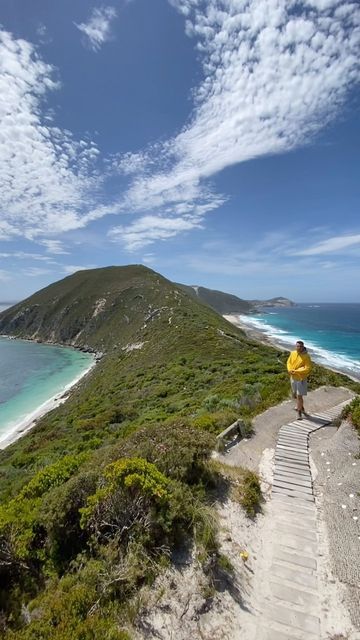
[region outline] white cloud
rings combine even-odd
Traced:
[[[40,59],[32,44],[0,31],[0,195],[1,209],[0,238],[11,239],[20,235],[30,239],[51,238],[63,232],[80,228],[107,215],[134,214],[140,218],[115,227],[110,233],[111,238],[133,250],[201,226],[206,214],[225,203],[225,196],[215,193],[208,180],[229,166],[265,155],[285,152],[308,142],[317,131],[335,117],[342,105],[350,88],[359,80],[358,53],[360,41],[359,6],[348,0],[306,0],[302,4],[294,0],[222,0],[171,0],[171,4],[184,16],[186,33],[194,39],[204,71],[203,81],[193,90],[194,106],[191,116],[180,132],[172,138],[139,151],[108,158],[107,173],[101,177],[95,169],[99,152],[94,142],[74,139],[70,132],[62,130],[49,123],[42,103],[46,94],[58,87],[53,68]],[[88,22],[77,25],[96,51],[109,37],[111,22],[117,13],[112,6],[94,10]],[[129,181],[127,189],[110,204],[98,188],[111,170]],[[60,253],[61,245],[52,244],[52,252]]]
[[[114,241],[123,243],[130,251],[139,249],[157,240],[165,240],[175,236],[180,232],[188,231],[192,229],[201,227],[201,220],[195,216],[179,217],[162,217],[154,215],[147,215],[140,218],[128,226],[119,226],[112,229],[109,233],[109,237]]]
[[[22,274],[25,276],[34,277],[38,277],[52,273],[52,271],[51,270],[37,267],[30,267],[22,269]]]
[[[58,89],[54,69],[39,58],[34,47],[26,41],[14,38],[10,33],[0,30],[0,118],[1,122],[0,139],[0,235],[3,239],[21,236],[32,239],[42,234],[51,235],[83,226],[82,213],[85,208],[89,208],[94,201],[90,195],[99,182],[94,167],[98,151],[94,143],[83,140],[76,141],[69,133],[49,124],[46,115],[42,113],[43,99],[48,91]]]
[[[64,249],[60,240],[53,240],[45,239],[40,242],[40,244],[46,247],[46,249],[47,253],[60,255],[61,254],[68,254],[69,252]]]
[[[65,265],[63,268],[63,272],[69,275],[78,271],[79,271],[98,268],[97,267],[96,265]]]
[[[189,214],[202,207],[202,214],[223,204],[224,198],[208,190],[206,180],[229,166],[257,157],[285,152],[308,142],[314,134],[336,116],[351,86],[359,80],[358,53],[360,41],[359,19],[360,9],[352,2],[336,2],[332,0],[309,0],[301,4],[295,0],[210,0],[206,4],[193,0],[169,0],[186,18],[186,33],[194,38],[204,68],[204,79],[194,92],[195,106],[190,122],[181,132],[158,149],[154,148],[123,156],[119,163],[125,172],[135,175],[122,204],[125,211],[140,212],[158,211],[162,215],[184,210]],[[123,226],[119,237],[128,242]],[[148,245],[150,238],[146,231],[143,242]]]
[[[360,246],[360,234],[353,235],[347,235],[335,236],[319,242],[305,249],[292,252],[292,255],[303,256],[314,256],[329,253],[342,253],[350,247]]]
[[[36,30],[37,35],[40,43],[43,44],[48,44],[52,42],[52,38],[49,36],[47,28],[43,23],[39,23]]]
[[[110,30],[111,21],[117,17],[117,13],[114,7],[109,6],[107,7],[95,8],[92,13],[87,23],[73,24],[86,36],[86,42],[93,51],[98,51],[104,43],[111,39],[111,28]]]
[[[15,251],[11,252],[4,252],[0,253],[0,258],[13,258],[23,260],[35,260],[42,261],[51,262],[50,256],[45,256],[41,254],[29,252],[19,251]]]

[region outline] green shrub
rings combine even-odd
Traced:
[[[5,635],[5,640],[127,640],[131,640],[130,635],[123,629],[115,608],[107,605],[104,597],[104,609],[101,613],[95,606],[101,596],[102,588],[101,577],[105,569],[104,562],[91,560],[77,572],[66,576],[58,581],[50,582],[45,592],[29,604],[28,611],[30,621],[23,629],[9,630]]]
[[[126,440],[111,448],[104,450],[103,454],[105,462],[109,462],[122,457],[140,457],[156,465],[159,470],[167,477],[187,483],[191,485],[201,482],[204,474],[204,463],[209,458],[215,443],[215,438],[206,432],[190,426],[186,419],[172,419],[160,425],[156,424],[141,428],[128,436]]]
[[[61,485],[73,475],[85,461],[88,457],[86,453],[84,453],[77,455],[69,455],[65,456],[55,463],[46,467],[37,473],[30,481],[20,492],[19,499],[26,498],[35,498],[42,495],[52,487]]]
[[[86,532],[80,526],[80,509],[86,506],[88,496],[95,492],[99,474],[97,470],[82,471],[61,486],[54,488],[46,497],[41,506],[40,513],[40,519],[46,531],[46,538],[45,543],[47,555],[56,571],[60,572],[65,570],[72,559],[86,547],[88,539]]]
[[[357,396],[345,407],[342,413],[342,418],[349,418],[354,426],[360,434],[360,396]]]
[[[254,517],[259,509],[262,496],[259,478],[254,472],[247,470],[244,473],[242,483],[238,489],[238,493],[239,501],[249,517]]]
[[[210,433],[217,434],[229,426],[239,418],[238,413],[234,411],[225,409],[210,413],[205,413],[198,416],[194,418],[191,422],[193,427],[210,432]]]
[[[81,454],[77,456],[65,456],[57,462],[42,469],[23,487],[18,496],[0,507],[0,566],[11,565],[15,567],[19,565],[26,567],[25,561],[45,560],[45,551],[44,547],[46,532],[41,516],[42,496],[47,493],[53,488],[65,483],[78,469],[81,464],[87,459],[87,454]]]
[[[152,464],[141,458],[124,458],[108,465],[103,472],[103,482],[96,492],[87,498],[87,506],[80,509],[81,515],[81,527],[91,529],[95,534],[97,539],[108,540],[116,538],[120,541],[125,541],[134,536],[136,531],[139,535],[145,531],[148,535],[157,519],[153,517],[155,511],[165,507],[169,499],[169,480]]]

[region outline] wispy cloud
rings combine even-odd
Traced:
[[[128,225],[125,218],[109,232],[110,238],[132,251],[202,226],[207,213],[220,207],[226,200],[225,196],[216,192],[209,180],[227,167],[256,157],[285,152],[306,143],[338,113],[350,88],[359,80],[359,7],[350,0],[302,0],[209,0],[205,4],[195,0],[171,0],[171,5],[184,16],[186,33],[192,38],[203,66],[203,80],[193,91],[193,111],[181,131],[168,140],[139,151],[107,159],[105,173],[99,174],[99,150],[92,140],[76,140],[69,131],[62,130],[48,120],[43,98],[59,86],[54,68],[44,62],[31,44],[4,31],[0,31],[0,197],[1,207],[0,238],[9,239],[19,236],[48,242],[58,234],[83,227],[107,215],[134,214]],[[109,6],[95,9],[88,21],[77,25],[95,51],[110,37],[111,22],[116,16],[116,10]],[[122,174],[122,185],[127,181],[127,186],[110,204],[105,191],[100,191],[101,184],[110,172]],[[62,245],[46,244],[48,252],[59,253]]]
[[[97,268],[97,265],[91,264],[93,265],[65,265],[63,268],[63,272],[68,275],[70,275],[75,272],[84,270],[93,269]]]
[[[82,213],[96,201],[92,194],[99,181],[94,167],[99,152],[93,141],[75,140],[70,133],[52,125],[43,109],[43,99],[47,92],[57,89],[59,85],[55,77],[55,70],[38,56],[34,47],[24,40],[16,39],[10,33],[0,30],[0,117],[1,121],[0,142],[0,193],[1,211],[0,236],[4,239],[22,236],[31,239],[42,234],[51,235],[83,226]]]
[[[25,276],[33,277],[37,277],[50,274],[52,271],[48,269],[37,267],[29,267],[27,268],[22,270],[22,274]]]
[[[360,78],[357,57],[359,42],[359,8],[351,1],[340,3],[334,0],[308,0],[304,2],[276,0],[210,0],[206,4],[193,0],[171,0],[171,4],[186,18],[186,31],[194,40],[203,64],[204,79],[194,92],[195,107],[190,121],[177,136],[167,141],[160,150],[153,149],[120,158],[119,167],[126,174],[136,174],[125,197],[128,210],[135,212],[155,210],[162,216],[166,207],[187,208],[187,214],[202,204],[205,192],[208,211],[223,203],[223,198],[207,191],[207,179],[229,166],[260,156],[285,152],[308,142],[314,134],[336,115],[351,85]],[[128,242],[123,228],[118,237]],[[144,243],[148,244],[149,237],[145,234]]]
[[[94,8],[88,21],[80,24],[74,23],[77,28],[84,34],[86,38],[84,41],[93,51],[97,51],[101,48],[103,44],[111,39],[111,23],[117,16],[117,12],[114,7],[108,6],[109,7]]]
[[[354,235],[345,235],[335,236],[319,242],[305,249],[298,251],[293,251],[291,255],[302,256],[313,256],[331,253],[342,253],[350,247],[360,247],[360,234],[356,234]]]
[[[231,282],[235,282],[238,291],[249,289],[247,296],[251,296],[251,288],[257,279],[272,292],[275,282],[278,286],[283,282],[289,287],[304,279],[310,287],[313,281],[316,283],[329,281],[329,271],[332,278],[340,279],[342,274],[356,280],[360,275],[359,261],[357,257],[349,255],[346,260],[324,260],[323,255],[304,255],[289,251],[280,251],[285,246],[289,247],[295,245],[292,236],[279,233],[277,238],[275,233],[271,239],[268,234],[249,244],[248,240],[234,242],[226,238],[215,243],[207,243],[195,253],[184,253],[173,258],[169,257],[162,263],[161,259],[154,261],[157,269],[173,267],[173,262],[185,264],[187,270],[192,273],[193,280],[197,277],[199,283],[205,274],[213,276],[225,276]],[[304,246],[307,242],[308,234],[297,233],[297,244]]]
[[[129,250],[135,250],[150,244],[156,240],[164,240],[175,236],[180,232],[188,231],[196,227],[201,227],[201,218],[194,216],[172,217],[163,217],[152,215],[148,215],[140,218],[128,226],[120,226],[112,229],[109,233],[109,237],[115,241],[120,241],[126,245]]]
[[[40,43],[43,44],[48,44],[52,42],[52,38],[49,35],[48,31],[46,27],[43,23],[39,23],[36,30],[37,35]]]
[[[37,253],[21,251],[14,251],[12,252],[0,252],[0,258],[4,258],[9,259],[13,258],[21,260],[35,260],[49,262],[51,261],[51,257]]]
[[[46,247],[46,252],[50,254],[54,254],[58,255],[62,254],[66,254],[70,253],[66,250],[65,250],[60,240],[52,240],[46,239],[41,241],[40,240],[40,244]]]

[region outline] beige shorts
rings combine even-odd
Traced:
[[[291,385],[292,391],[294,396],[306,396],[307,394],[307,380],[295,380],[291,378]]]

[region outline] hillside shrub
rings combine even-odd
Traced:
[[[167,477],[192,485],[202,481],[204,473],[204,464],[210,456],[215,444],[215,438],[210,434],[191,426],[186,419],[176,419],[172,418],[161,424],[153,424],[147,427],[142,427],[130,435],[120,443],[104,451],[103,456],[105,462],[110,462],[122,457],[140,457],[155,465]]]
[[[41,496],[52,487],[61,485],[73,475],[85,461],[88,457],[86,453],[83,453],[78,455],[69,455],[65,456],[55,463],[46,467],[37,473],[25,486],[20,492],[18,498],[35,498]]]
[[[42,469],[25,485],[17,496],[0,507],[0,567],[8,566],[30,568],[30,564],[35,561],[44,560],[45,556],[44,543],[46,536],[46,531],[41,516],[42,497],[53,488],[65,483],[79,468],[87,458],[87,454],[82,454],[75,456],[65,456],[57,462]]]
[[[342,413],[342,418],[349,418],[354,426],[357,430],[360,436],[360,397],[357,396],[345,407]]]
[[[156,535],[156,512],[166,508],[169,500],[169,480],[152,464],[141,458],[119,459],[106,467],[103,473],[103,481],[97,491],[87,499],[87,506],[80,509],[81,517],[81,528],[87,528],[93,532],[97,541],[108,541],[115,538],[120,542],[128,542],[132,537]]]
[[[125,640],[132,640],[130,634],[122,628],[121,621],[115,608],[107,605],[105,597],[104,602],[105,606],[103,611],[94,610],[94,606],[101,596],[101,577],[105,569],[104,563],[100,561],[90,560],[78,571],[68,575],[58,581],[50,582],[46,591],[40,596],[31,602],[27,611],[28,622],[23,629],[8,630],[4,637],[8,640]]]
[[[92,469],[78,473],[61,486],[56,487],[48,493],[40,508],[40,517],[42,524],[46,531],[46,538],[45,543],[47,556],[51,561],[53,568],[58,572],[64,571],[72,559],[86,547],[88,539],[86,532],[80,526],[80,509],[86,506],[88,496],[95,492],[100,471]]]
[[[198,429],[204,430],[216,435],[238,419],[239,415],[236,411],[229,409],[224,409],[210,413],[204,413],[197,416],[191,420],[192,426]]]
[[[262,496],[259,478],[257,474],[249,470],[245,470],[243,476],[242,483],[238,487],[237,493],[239,501],[249,517],[254,517],[256,514],[260,507]]]
[[[254,472],[248,469],[241,467],[236,467],[228,465],[217,460],[211,459],[208,464],[214,475],[218,474],[219,478],[225,478],[227,482],[230,482],[231,488],[231,495],[233,499],[240,503],[249,517],[254,517],[260,509],[262,499],[262,495],[259,476]],[[224,484],[218,481],[219,488]]]

